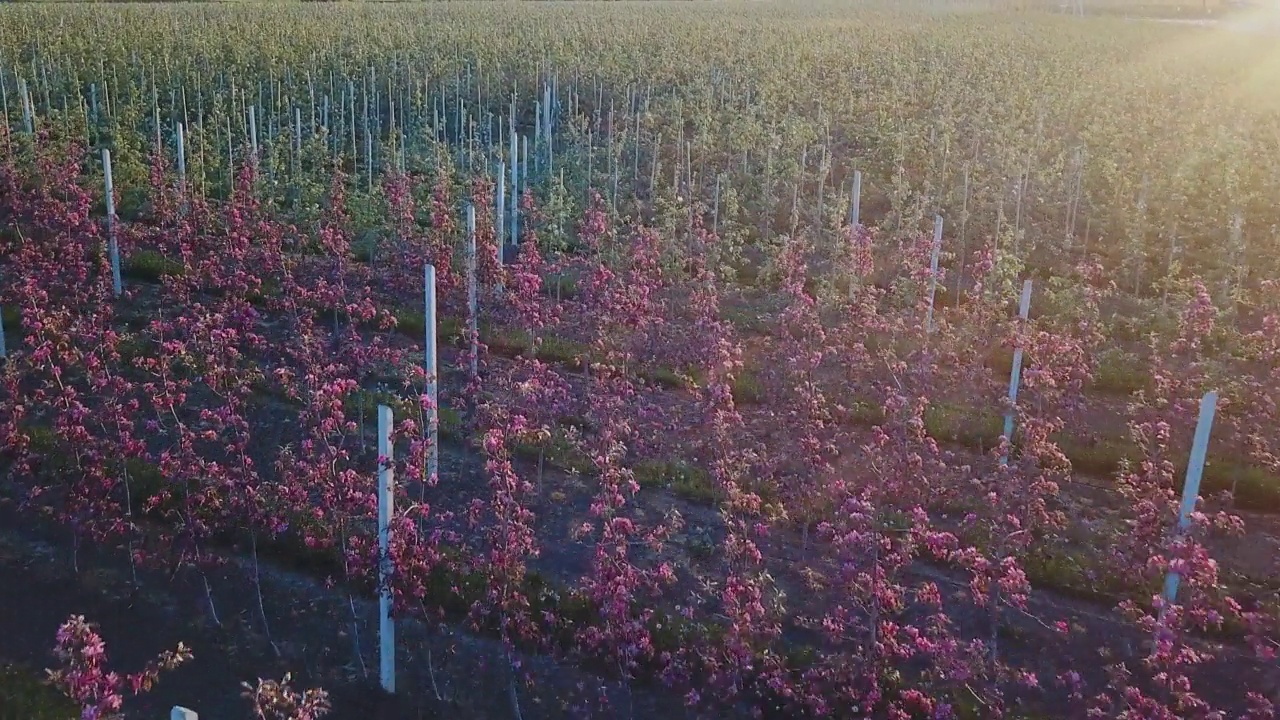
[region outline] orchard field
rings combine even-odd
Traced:
[[[398,621],[490,640],[505,714],[512,717],[1271,718],[1280,696],[1280,432],[1280,94],[1280,52],[1273,38],[1119,19],[816,2],[599,3],[12,5],[0,8],[0,299],[5,359],[0,367],[0,488],[6,510],[68,539],[58,562],[83,573],[89,554],[194,582],[202,621],[217,626],[240,614],[299,667],[312,664],[256,572],[269,563],[325,581],[339,602],[331,623],[363,673],[374,674],[377,636],[357,618],[356,601],[376,594],[384,561]],[[1178,514],[1202,395],[1218,397],[1196,511]],[[443,658],[405,640],[399,691],[461,704],[435,682]],[[379,468],[395,470],[389,554],[378,553]],[[393,412],[392,453],[379,451],[378,406]],[[427,266],[434,272],[435,313],[425,311]],[[1170,571],[1182,578],[1172,602],[1162,593]],[[1019,320],[1020,295],[1030,282],[1029,314]]]

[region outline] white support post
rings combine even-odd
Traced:
[[[32,92],[30,86],[24,84],[25,98],[27,110],[28,134],[34,134],[35,130],[35,114],[36,114]]]
[[[155,130],[155,152],[159,155],[163,153],[163,148],[161,126],[159,107],[155,95],[153,86],[153,126]]]
[[[860,211],[862,180],[862,174],[860,170],[855,170],[852,184],[850,216],[850,227],[857,227],[860,223]]]
[[[7,358],[7,347],[5,337],[5,331],[3,319],[3,306],[0,306],[0,359],[4,359]]]
[[[510,223],[511,245],[514,249],[519,244],[518,233],[519,189],[518,164],[517,149],[518,138],[514,130],[514,120],[512,120],[510,137],[509,141],[510,147],[510,182],[511,186],[510,211]]]
[[[612,138],[610,138],[610,163],[612,167],[611,173],[612,177],[612,186],[610,196],[610,206],[612,214],[617,215],[617,206],[619,187],[619,169],[618,165],[621,159],[621,149],[615,150],[612,145]],[[716,220],[716,230],[718,235],[718,209],[720,176],[717,174],[716,203],[717,201]]]
[[[250,105],[248,109],[250,144],[253,162],[256,163],[259,150],[258,143],[256,113],[256,106]]]
[[[180,706],[175,706],[171,709],[170,720],[198,720],[198,716],[196,712]]]
[[[384,405],[378,405],[378,527],[380,564],[379,581],[379,602],[380,678],[383,689],[390,694],[395,693],[395,651],[394,622],[391,616],[392,596],[389,580],[392,570],[390,557],[391,521],[393,514],[393,491],[394,475],[391,436],[393,418],[391,409]]]
[[[943,230],[943,218],[939,215],[935,215],[933,242],[930,265],[930,281],[926,325],[926,333],[932,333],[934,329],[933,319],[936,294],[939,257]]]
[[[475,206],[469,202],[466,207],[467,239],[467,282],[468,304],[468,327],[470,354],[470,377],[474,378],[478,377],[478,290]]]
[[[33,119],[33,113],[26,82],[23,78],[19,77],[17,79],[19,98],[22,108],[24,131],[28,134],[34,134]]]
[[[437,478],[439,458],[438,439],[439,418],[438,371],[436,291],[436,271],[433,265],[427,264],[425,268],[425,293],[424,316],[425,335],[424,342],[424,367],[427,377],[427,394],[431,404],[427,424],[430,444],[427,467],[427,478],[429,482]]]
[[[109,259],[111,266],[113,293],[115,297],[120,297],[122,293],[122,284],[119,251],[115,231],[115,208],[110,149],[102,148],[102,160],[104,173],[105,199],[107,220],[108,246]]]
[[[551,93],[552,91],[550,83],[544,83],[544,98],[542,102],[544,126],[543,133],[544,141],[548,148],[548,162],[551,155],[552,108]]]
[[[551,139],[550,130],[548,130],[547,153],[545,177],[549,178],[553,176],[555,171],[554,152],[554,145]]]
[[[721,188],[722,175],[717,173],[713,203],[713,221],[712,234],[718,236],[718,229],[719,211]],[[616,181],[617,175],[614,176],[615,184],[615,199],[616,197]]]
[[[234,187],[235,181],[234,158],[234,136],[232,132],[232,125],[230,116],[226,116],[226,121],[228,162],[227,167],[230,187]]]
[[[367,188],[370,193],[372,192],[374,179],[373,160],[373,136],[367,116],[364,123],[365,138],[366,169],[368,174]]]
[[[528,136],[521,136],[521,154],[522,158],[520,164],[520,184],[522,188],[527,187],[528,179]]]
[[[1023,348],[1020,341],[1015,348],[1012,364],[1008,395],[1009,407],[1005,412],[1003,434],[1010,445],[1013,440],[1015,409],[1020,380],[1023,357]],[[1032,280],[1025,280],[1023,286],[1019,306],[1020,331],[1024,326],[1029,316],[1029,308],[1032,290]],[[1006,465],[1008,461],[1008,455],[1007,451],[1002,456],[1000,461],[1001,465]]]
[[[499,264],[503,261],[502,247],[506,242],[505,226],[506,198],[506,179],[505,162],[500,160],[496,177],[495,234],[498,246],[498,254]]]
[[[1217,391],[1210,391],[1203,396],[1200,405],[1199,415],[1189,459],[1177,526],[1174,537],[1179,538],[1190,530],[1190,517],[1195,508],[1196,501],[1198,497],[1212,427],[1215,415],[1218,396]],[[1175,571],[1170,571],[1166,578],[1163,595],[1166,606],[1175,602],[1180,581],[1180,574]],[[1161,614],[1162,619],[1165,611],[1162,607]]]
[[[175,132],[178,176],[178,188],[180,195],[185,197],[186,193],[186,166],[185,143],[185,130],[183,124],[180,122],[176,124]]]
[[[541,100],[535,100],[535,116],[536,120],[535,125],[535,164],[539,166],[541,162],[538,154],[538,149],[542,147],[543,141],[543,126],[542,117],[543,113]]]

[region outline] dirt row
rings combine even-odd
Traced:
[[[1053,633],[1044,627],[1057,619],[1067,619],[1081,630],[1072,648],[1059,658],[1069,666],[1088,667],[1099,644],[1115,645],[1118,637],[1131,659],[1137,659],[1143,640],[1104,605],[1082,602],[1049,591],[1035,592],[1030,616],[1008,613],[1002,622],[1012,638],[1002,644],[1013,664],[1034,667],[1044,661],[1044,647],[1056,644]],[[588,477],[544,469],[538,492],[531,505],[539,520],[535,523],[543,553],[533,567],[564,587],[571,587],[589,571],[591,546],[573,538],[569,530],[582,521],[594,490]],[[669,548],[663,559],[674,560],[681,569],[681,586],[666,597],[698,595],[708,612],[714,613],[715,589],[725,570],[706,560],[705,543],[714,544],[721,530],[720,513],[710,505],[688,502],[668,491],[648,489],[635,501],[634,512],[641,518],[658,519],[679,511],[688,529]],[[834,575],[833,561],[821,544],[783,528],[776,528],[766,546],[769,570],[789,599],[801,601],[791,613],[819,613],[832,599],[828,592],[814,592],[812,573]],[[441,475],[446,481],[433,491],[434,502],[442,508],[461,511],[472,499],[488,497],[487,489],[478,469],[482,463],[464,445],[450,444]],[[297,426],[284,421],[296,409],[268,398],[259,398],[260,415],[253,426],[286,430],[262,438],[260,467],[270,467],[269,453],[292,440],[287,429]],[[948,611],[970,637],[982,637],[990,620],[985,611],[963,600],[953,597]],[[968,582],[966,575],[941,567],[918,564],[908,571],[918,580],[936,582],[954,590],[962,589]],[[813,633],[793,622],[788,628],[789,637],[818,642]],[[674,391],[656,397],[669,397],[674,404],[690,402]],[[445,350],[441,359],[446,366],[453,364],[456,356]],[[571,383],[581,388],[586,378],[569,374]],[[1222,662],[1244,662],[1233,651]],[[527,462],[520,469],[528,474],[538,471]],[[1267,684],[1261,677],[1245,686],[1258,687]],[[1222,663],[1213,663],[1204,672],[1214,672]],[[501,365],[505,359],[489,358],[490,364]],[[983,458],[974,454],[969,459],[979,464]]]

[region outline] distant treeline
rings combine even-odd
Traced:
[[[1097,16],[1120,16],[1134,18],[1191,19],[1219,18],[1245,9],[1263,6],[1263,0],[1083,0],[1083,14]],[[1081,0],[900,0],[891,4],[899,6],[930,6],[982,8],[998,11],[1029,12],[1046,12],[1074,14]],[[324,3],[435,3],[449,0],[0,0],[0,4],[13,3],[59,3],[82,4],[127,3],[160,4],[183,3],[274,4],[284,2]],[[875,5],[886,4],[877,0],[862,0],[864,4]],[[581,2],[611,2],[616,0],[574,0]],[[544,2],[548,0],[523,0],[530,2]]]
[[[30,4],[115,4],[119,3],[136,4],[212,3],[229,4],[282,4],[288,2],[319,3],[344,3],[348,4],[369,3],[396,3],[401,4],[446,2],[450,0],[0,0],[0,5],[25,3]],[[586,2],[613,2],[618,0],[574,0]],[[544,2],[548,0],[525,0],[532,2]]]
[[[1233,11],[1263,5],[1259,0],[1083,0],[1085,15],[1120,15],[1129,17],[1186,18],[1220,17]],[[926,0],[905,0],[895,5],[938,5],[952,7],[979,7],[995,10],[1018,11],[1042,11],[1065,12],[1076,6],[1077,0],[940,0],[933,2]],[[445,2],[449,0],[0,0],[0,4],[13,3],[71,3],[75,4],[130,3],[168,4],[173,3],[214,3],[269,4],[281,2],[378,3],[418,3]],[[606,2],[615,0],[580,0],[590,2]],[[884,4],[871,0],[868,4]],[[534,2],[542,2],[547,0],[527,0]]]

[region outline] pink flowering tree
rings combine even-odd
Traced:
[[[126,695],[138,695],[151,689],[163,672],[170,671],[193,659],[190,651],[180,643],[175,650],[162,653],[138,672],[124,675],[109,669],[105,642],[90,623],[82,616],[72,616],[59,627],[54,653],[60,663],[59,668],[47,671],[50,682],[81,707],[81,720],[122,720],[121,708]]]

